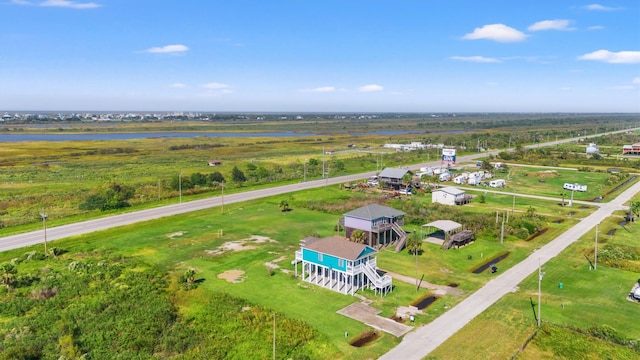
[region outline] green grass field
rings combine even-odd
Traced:
[[[188,292],[176,292],[171,297],[182,315],[195,317],[212,294],[223,292],[291,318],[301,320],[319,332],[319,343],[326,358],[356,359],[377,357],[398,343],[399,339],[385,333],[368,347],[354,348],[347,342],[368,329],[366,325],[337,314],[337,310],[359,300],[303,283],[291,275],[291,264],[300,239],[311,234],[322,236],[332,235],[337,220],[350,203],[359,204],[367,200],[367,194],[334,188],[322,188],[263,200],[225,206],[224,216],[218,208],[172,217],[170,221],[162,219],[76,237],[51,244],[69,250],[57,261],[68,261],[83,254],[107,254],[111,257],[129,258],[170,275],[170,279],[176,279],[189,268],[196,269],[197,277],[204,280],[198,289]],[[531,241],[520,241],[509,236],[502,245],[497,238],[480,238],[473,244],[463,248],[443,251],[436,245],[424,243],[422,253],[418,257],[418,272],[426,281],[441,285],[456,284],[463,294],[473,291],[492,278],[491,273],[471,274],[472,269],[507,250],[511,254],[498,265],[502,270],[512,266],[571,224],[571,220],[559,224],[549,224],[549,231]],[[394,292],[383,298],[376,297],[369,290],[362,293],[388,317],[394,316],[397,306],[407,306],[430,293],[426,290],[415,291],[415,285],[394,281]],[[388,247],[380,252],[378,262],[380,268],[409,276],[415,276],[415,257],[405,251],[397,253]],[[439,299],[422,315],[416,317],[416,325],[427,323],[464,298],[448,295]],[[265,236],[275,241],[262,243],[244,243],[255,248],[242,251],[227,251],[220,255],[211,254],[225,243],[247,239],[253,235]],[[556,203],[536,200],[532,204],[520,203],[516,215],[529,205],[539,206],[542,214],[559,207]],[[217,276],[229,270],[241,270],[245,281],[232,284]],[[470,213],[488,211],[492,212],[495,205],[489,196],[488,203],[462,207]],[[3,262],[17,257],[31,249],[20,249],[0,254]],[[318,200],[334,211],[308,210],[303,204],[318,204]],[[293,211],[281,212],[278,207],[281,198],[292,203]],[[264,263],[278,259],[281,268],[271,273]],[[416,195],[412,201],[422,201],[426,207],[430,199],[430,195]],[[352,334],[345,339],[344,332]],[[5,318],[0,323],[10,320]]]

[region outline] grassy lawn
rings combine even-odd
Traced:
[[[626,226],[627,231],[619,225],[625,215],[619,212],[599,225],[599,259],[596,270],[592,269],[589,260],[594,261],[595,228],[561,254],[544,265],[542,287],[542,319],[545,326],[517,359],[587,358],[596,359],[604,357],[626,359],[638,358],[638,352],[602,339],[580,333],[567,327],[572,326],[584,330],[606,326],[610,327],[618,338],[632,340],[640,338],[640,324],[633,320],[640,316],[640,303],[627,300],[627,295],[637,281],[640,268],[640,222]],[[510,358],[535,330],[535,321],[530,300],[537,304],[537,274],[533,274],[520,284],[518,291],[508,294],[457,333],[430,355],[428,359],[465,359]],[[605,254],[613,249],[624,249],[629,258],[619,259]],[[614,229],[614,235],[605,235]]]
[[[399,339],[385,333],[368,347],[354,348],[347,342],[367,329],[366,325],[337,314],[337,310],[359,300],[301,282],[292,276],[294,252],[299,248],[299,240],[310,235],[329,236],[335,233],[335,225],[345,209],[352,209],[370,200],[365,192],[321,188],[257,201],[226,206],[224,215],[216,208],[173,217],[169,220],[161,219],[57,241],[53,245],[69,250],[68,256],[107,253],[111,256],[130,257],[177,278],[189,268],[196,269],[197,277],[205,280],[196,291],[175,293],[173,300],[184,315],[197,314],[211,293],[224,292],[294,319],[300,319],[318,331],[326,358],[356,359],[377,357],[398,343]],[[509,256],[497,265],[501,270],[512,266],[574,222],[568,220],[559,224],[550,223],[546,233],[529,241],[524,241],[509,237],[501,244],[498,238],[482,237],[467,247],[442,251],[436,244],[424,243],[422,252],[418,257],[418,274],[426,281],[441,285],[457,284],[463,294],[473,291],[495,276],[487,271],[472,275],[471,270],[502,253],[509,252]],[[424,289],[416,292],[415,285],[394,281],[394,291],[383,299],[368,291],[361,293],[372,301],[372,305],[382,310],[381,316],[392,317],[398,306],[407,306],[432,292]],[[405,251],[397,253],[390,248],[384,248],[378,256],[378,265],[383,269],[410,276],[415,276],[417,258]],[[447,294],[436,301],[423,314],[416,317],[416,325],[427,323],[463,299]],[[254,234],[274,240],[261,243],[245,242],[246,251],[227,251],[220,255],[210,253],[226,243],[250,238]],[[470,205],[462,208],[470,213],[486,211],[492,212],[502,204],[498,196],[487,196],[487,203]],[[535,200],[530,203],[518,202],[517,212],[522,212],[529,206],[537,206],[542,214],[564,209],[554,203]],[[228,270],[244,271],[242,283],[231,283],[217,276]],[[16,257],[31,249],[20,249],[0,254],[2,262]],[[427,207],[430,202],[430,195],[415,195],[412,201]],[[282,198],[292,205],[293,211],[281,212],[277,206]],[[281,268],[271,273],[264,263],[276,260]],[[410,230],[418,228],[409,224],[405,228]]]

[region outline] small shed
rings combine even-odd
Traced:
[[[223,163],[219,160],[211,160],[208,162],[208,166],[218,166],[222,164]]]

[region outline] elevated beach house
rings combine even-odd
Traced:
[[[372,204],[356,209],[344,214],[344,219],[340,222],[344,224],[345,232],[345,236],[350,239],[354,231],[361,230],[366,234],[365,244],[372,247],[377,247],[389,244],[398,241],[404,242],[406,238],[406,232],[400,227],[404,225],[404,219],[405,213],[395,209],[377,204]]]
[[[379,275],[376,260],[377,251],[372,247],[350,241],[346,238],[338,236],[323,238],[309,237],[302,240],[300,250],[296,251],[294,261],[296,278],[299,273],[302,280],[340,293],[353,295],[360,289],[369,288],[377,294],[384,295],[392,290],[392,278],[387,275]],[[302,269],[298,273],[298,264],[302,264]]]

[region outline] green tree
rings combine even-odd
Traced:
[[[364,244],[366,241],[366,233],[363,231],[359,229],[357,229],[352,232],[350,240],[353,242],[359,243],[360,244]]]
[[[211,173],[208,176],[210,182],[213,183],[221,183],[225,181],[225,179],[223,175],[218,171]]]
[[[239,184],[240,183],[242,183],[246,181],[246,177],[244,173],[235,166],[234,167],[232,170],[232,181]]]
[[[420,235],[416,232],[415,231],[408,235],[406,242],[406,247],[409,252],[415,255],[416,255],[420,252],[422,244],[422,239],[420,239]]]
[[[195,277],[196,273],[194,269],[188,269],[179,279],[179,281],[182,285],[185,290],[190,290],[196,287],[196,281]]]
[[[633,201],[632,203],[631,201],[630,208],[631,212],[637,216],[640,215],[640,201]]]
[[[409,190],[408,189],[410,182],[411,184],[412,178],[413,178],[411,173],[407,172],[402,178],[402,182],[405,186],[405,189]]]
[[[17,270],[14,265],[8,262],[7,262],[0,264],[0,273],[2,276],[2,283],[9,289],[13,280],[13,279],[17,273]]]

